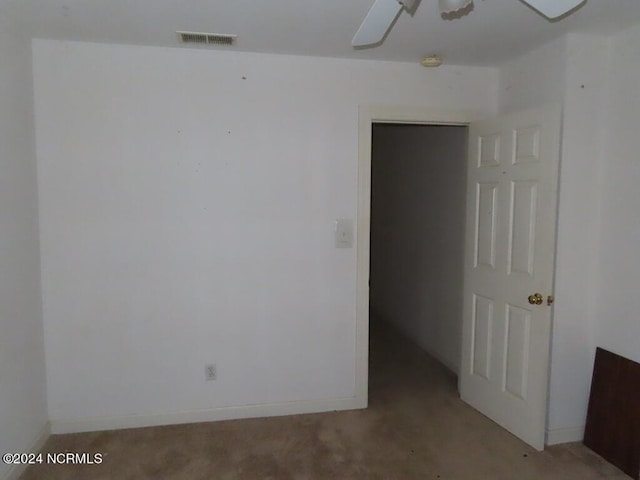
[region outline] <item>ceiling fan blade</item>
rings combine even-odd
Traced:
[[[523,1],[548,18],[553,19],[559,17],[585,2],[587,0],[521,0]]]
[[[403,5],[397,0],[375,0],[375,2],[369,11],[352,40],[352,46],[356,47],[376,44],[382,40],[403,7]]]

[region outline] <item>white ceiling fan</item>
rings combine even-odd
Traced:
[[[354,37],[352,41],[352,46],[357,47],[373,46],[381,42],[403,8],[409,12],[413,11],[417,0],[375,0],[375,1]],[[521,0],[548,18],[553,19],[558,18],[587,0]],[[440,11],[447,14],[461,10],[469,6],[474,0],[439,0]]]

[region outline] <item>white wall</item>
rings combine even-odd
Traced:
[[[599,175],[604,138],[606,98],[607,91],[606,68],[594,61],[593,57],[606,59],[608,55],[608,43],[605,38],[582,35],[570,35],[567,40],[567,74],[565,90],[562,158],[561,162],[558,231],[553,339],[549,421],[550,443],[582,438],[587,409],[595,349],[594,336],[596,285],[595,280],[599,274],[597,263],[598,239],[601,228],[598,212],[600,200]]]
[[[0,20],[0,132],[0,269],[0,383],[0,452],[26,452],[39,443],[47,430],[46,396],[43,333],[40,295],[37,194],[30,40],[11,30],[11,19],[2,16]],[[0,478],[17,475],[18,471],[0,461]]]
[[[601,229],[598,215],[599,203],[599,174],[603,148],[605,123],[604,111],[607,91],[606,66],[609,45],[605,38],[585,35],[569,35],[532,52],[502,67],[500,73],[500,105],[502,111],[512,111],[543,103],[558,102],[563,104],[563,141],[561,159],[557,250],[554,292],[555,296],[549,400],[548,443],[581,440],[585,422],[595,345],[594,335],[597,265],[598,237]]]
[[[606,146],[602,168],[601,205],[601,229],[595,309],[597,316],[596,344],[640,363],[640,297],[637,292],[640,281],[640,256],[637,249],[640,244],[640,222],[637,217],[640,204],[640,158],[638,154],[638,125],[640,121],[640,97],[638,93],[640,82],[640,25],[613,37],[611,47],[611,60],[608,66],[609,80],[609,96]]]
[[[355,251],[333,248],[333,220],[339,217],[356,218],[358,104],[378,104],[476,110],[489,113],[495,111],[497,71],[490,69],[447,67],[431,71],[409,64],[44,41],[35,41],[34,50],[44,309],[50,416],[57,431],[211,419],[219,407],[313,401],[353,397],[355,372]],[[204,383],[204,363],[217,362],[218,381]],[[312,403],[311,411],[336,407],[329,403]],[[234,410],[232,416],[252,414]]]
[[[373,127],[372,158],[372,199],[370,296],[372,313],[393,324],[433,356],[457,373],[459,367],[462,311],[464,238],[466,198],[467,127],[378,124]]]
[[[566,75],[566,62],[567,40],[565,36],[501,66],[499,70],[499,108],[501,113],[514,112],[542,104],[563,101]]]

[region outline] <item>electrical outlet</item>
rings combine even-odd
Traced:
[[[206,365],[205,366],[205,380],[208,381],[212,381],[216,380],[217,374],[216,365],[214,364],[208,364]]]

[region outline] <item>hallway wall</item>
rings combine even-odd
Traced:
[[[458,372],[460,350],[463,280],[467,131],[466,127],[377,124],[373,126],[372,157],[372,201],[370,303],[372,313],[390,322],[453,371]]]
[[[27,452],[33,447],[37,447],[47,432],[46,393],[43,330],[41,306],[36,167],[33,110],[33,96],[30,39],[14,25],[12,17],[2,14],[0,18],[0,130],[0,253],[0,386],[0,453]],[[0,463],[0,478],[17,478],[21,468]]]

